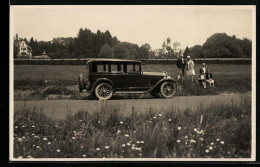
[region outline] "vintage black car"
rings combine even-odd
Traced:
[[[79,75],[78,82],[79,88],[79,92],[82,92],[85,88],[92,96],[102,100],[107,100],[111,98],[114,93],[149,93],[155,97],[159,97],[170,98],[175,94],[176,90],[176,83],[171,77],[167,75],[167,72],[142,72],[142,62],[133,60],[109,59],[96,59],[88,61],[86,65],[87,71],[84,78],[82,74]]]

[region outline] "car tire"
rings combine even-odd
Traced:
[[[82,74],[79,75],[78,84],[78,88],[79,92],[82,92],[84,87],[84,79]]]
[[[165,98],[171,98],[176,92],[176,87],[174,83],[172,82],[165,82],[161,84],[160,89],[161,96]]]
[[[100,100],[107,100],[111,98],[113,94],[113,90],[112,86],[109,83],[103,82],[99,84],[98,84],[95,89],[95,96]]]

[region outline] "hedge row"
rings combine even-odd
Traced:
[[[85,65],[88,60],[89,59],[44,59],[46,60],[40,59],[42,60],[36,59],[38,60],[32,59],[15,59],[14,61],[14,65]],[[205,63],[210,64],[251,64],[252,62],[251,58],[235,58],[231,59],[231,58],[214,59],[210,58],[212,59],[193,59],[193,61],[197,64]],[[176,64],[177,59],[149,59],[147,60],[140,60],[145,64]]]

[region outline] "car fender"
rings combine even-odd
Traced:
[[[159,81],[151,88],[146,92],[150,92],[149,93],[151,92],[164,82],[170,81],[171,82],[176,83],[176,81],[170,78],[164,78]],[[175,85],[176,87],[176,84]]]
[[[96,80],[93,85],[90,91],[90,93],[93,93],[95,89],[95,88],[99,83],[104,82],[109,82],[107,83],[111,84],[112,88],[113,88],[113,92],[115,92],[115,86],[113,82],[109,79],[105,78],[101,78],[97,80]]]

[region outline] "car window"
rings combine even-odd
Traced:
[[[108,64],[98,64],[97,67],[97,72],[108,72],[109,68]]]
[[[140,71],[140,65],[138,64],[128,64],[127,67],[127,73],[139,73]]]
[[[111,72],[123,72],[123,65],[121,64],[111,64]]]

